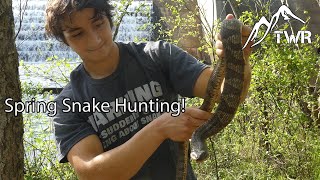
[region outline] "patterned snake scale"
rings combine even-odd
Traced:
[[[230,20],[223,20],[220,33],[225,52],[225,56],[224,59],[220,60],[216,66],[209,80],[206,91],[206,96],[203,103],[200,108],[201,109],[210,112],[212,111],[215,99],[217,99],[218,91],[219,91],[224,77],[225,79],[222,95],[221,95],[220,102],[212,117],[207,122],[197,129],[192,136],[191,143],[191,158],[196,160],[198,162],[204,161],[208,156],[208,149],[205,140],[209,137],[215,135],[228,125],[235,115],[240,102],[240,98],[243,87],[244,77],[244,69],[245,61],[243,57],[241,38],[242,34],[242,23],[235,19]],[[177,161],[177,165],[176,180],[185,180],[187,175],[187,169],[189,142],[184,142],[179,144],[179,147]]]

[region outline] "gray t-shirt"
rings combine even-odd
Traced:
[[[59,162],[67,162],[67,154],[72,147],[78,142],[89,135],[96,134],[100,139],[105,152],[124,143],[151,121],[161,115],[161,112],[126,112],[122,109],[115,111],[115,103],[124,103],[124,100],[131,102],[146,102],[150,101],[157,102],[172,102],[177,101],[178,94],[182,96],[193,97],[193,89],[196,81],[201,72],[207,67],[178,47],[163,41],[136,44],[134,43],[117,43],[120,51],[120,60],[117,68],[114,73],[107,77],[102,79],[92,79],[85,70],[82,64],[72,71],[70,78],[70,82],[56,99],[58,109],[57,114],[53,119],[56,142],[59,154],[58,153]],[[176,143],[170,140],[165,140],[139,171],[132,179],[175,179]],[[109,105],[108,112],[85,112],[72,109],[73,102],[79,102],[82,106],[94,103],[101,102],[108,102]],[[189,170],[188,179],[195,179],[190,163]],[[68,112],[61,112],[66,109]],[[70,112],[70,108],[75,111]]]

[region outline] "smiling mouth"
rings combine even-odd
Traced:
[[[93,51],[96,51],[100,49],[104,46],[105,42],[103,42],[98,48],[92,49],[87,50],[91,52]]]

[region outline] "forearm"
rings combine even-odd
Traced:
[[[156,127],[157,122],[153,121],[146,126],[125,143],[109,151],[103,153],[95,157],[88,162],[89,170],[85,176],[91,179],[129,179],[136,174],[146,161],[153,153],[165,139],[160,134]]]

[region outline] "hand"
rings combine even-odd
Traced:
[[[168,138],[174,141],[186,141],[190,139],[192,134],[195,130],[196,129],[208,120],[212,115],[211,113],[201,110],[197,108],[186,108],[185,112],[176,117],[172,117],[170,113],[165,113],[160,116],[159,119],[156,120],[158,124],[157,125],[157,129],[158,127],[160,133],[164,139],[168,139]]]
[[[249,42],[245,49],[243,51],[245,63],[244,76],[244,87],[240,98],[240,102],[242,102],[246,99],[245,98],[247,95],[250,84],[251,78],[251,68],[249,62],[249,57],[251,53],[252,49],[252,48],[249,47],[253,44],[253,41]],[[220,58],[224,57],[224,50],[223,45],[221,40],[221,36],[222,35],[218,34],[216,36],[216,43],[215,45],[216,49],[216,53],[219,57]],[[244,45],[248,38],[252,30],[251,28],[245,25],[242,25],[242,45]],[[226,19],[232,19],[234,18],[232,14],[228,14],[226,17]]]
[[[215,40],[216,38],[216,43],[215,45],[216,49],[216,53],[219,57],[220,58],[224,57],[224,52],[223,45],[221,39],[221,35],[219,34],[217,34]],[[248,38],[252,30],[249,26],[243,25],[242,26],[242,45],[244,45]],[[253,41],[250,41],[246,47],[243,51],[244,51],[244,58],[248,63],[248,60],[252,50],[253,49],[249,47],[253,44]],[[231,14],[228,14],[226,17],[226,19],[232,19],[235,17]]]

